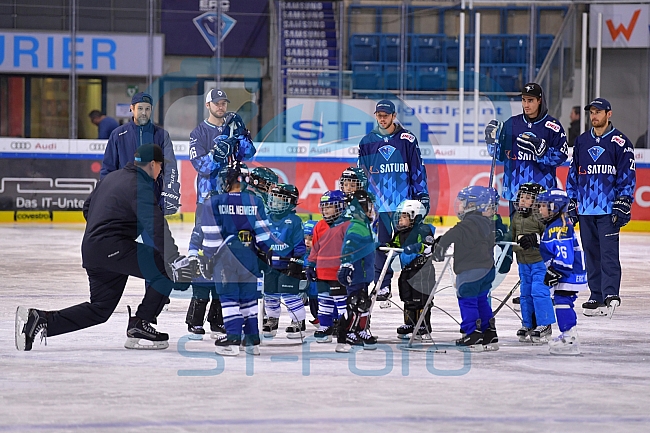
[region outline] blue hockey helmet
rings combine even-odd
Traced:
[[[340,190],[347,194],[349,194],[359,190],[366,190],[368,185],[368,180],[366,175],[363,169],[356,167],[350,166],[344,170],[340,177],[339,182],[339,186]]]
[[[267,203],[268,212],[272,214],[281,214],[293,210],[298,205],[299,191],[294,185],[281,183],[273,186],[268,193],[268,205]]]
[[[218,188],[221,192],[225,193],[230,191],[235,183],[239,183],[242,191],[246,189],[249,179],[249,173],[246,165],[238,161],[234,161],[220,169],[218,176]]]
[[[490,195],[490,204],[488,209],[491,210],[492,214],[496,214],[498,211],[500,196],[496,188],[490,187],[488,187],[488,191]]]
[[[324,193],[319,202],[319,207],[324,220],[330,225],[334,223],[339,218],[346,206],[346,198],[344,193],[339,190],[329,190]]]
[[[318,222],[313,220],[309,220],[305,222],[304,221],[303,226],[304,236],[313,236],[314,228],[317,223]]]
[[[492,200],[492,195],[488,188],[483,186],[474,185],[463,188],[458,194],[455,203],[455,210],[458,218],[462,220],[466,214],[473,211],[484,212],[488,209]]]
[[[537,197],[533,208],[534,210],[534,215],[541,221],[545,223],[553,220],[561,213],[567,211],[570,200],[567,194],[564,190],[557,188],[552,188],[542,192]]]

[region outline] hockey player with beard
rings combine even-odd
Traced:
[[[301,219],[295,214],[295,208],[298,204],[299,190],[293,185],[281,183],[272,187],[269,192],[267,205],[269,217],[269,227],[273,234],[269,261],[270,269],[264,274],[264,304],[268,319],[264,325],[263,330],[264,337],[272,337],[276,335],[281,311],[280,301],[283,300],[290,314],[292,322],[286,329],[287,338],[300,338],[305,329],[306,313],[304,303],[298,294],[300,281],[303,271],[303,257],[306,251],[302,223]]]
[[[217,192],[219,171],[231,161],[241,161],[251,159],[256,151],[249,132],[238,114],[227,111],[229,100],[225,92],[214,88],[207,93],[205,103],[209,116],[205,119],[190,133],[189,154],[191,163],[197,173],[196,187],[197,197],[195,216],[195,223],[188,251],[188,254],[197,264],[203,237],[201,229],[201,220],[203,204],[210,193]],[[199,336],[205,333],[203,326],[206,309],[212,294],[212,300],[208,314],[208,319],[213,337],[225,331],[223,327],[222,309],[214,288],[214,284],[199,277],[192,284],[193,293],[186,316],[189,332]]]
[[[218,336],[215,342],[217,355],[235,356],[239,354],[239,347],[243,342],[247,353],[258,355],[260,340],[258,326],[258,306],[257,301],[260,295],[257,289],[257,279],[261,276],[259,256],[268,257],[271,234],[263,203],[260,198],[245,190],[248,179],[244,177],[239,163],[235,162],[227,166],[220,171],[219,177],[223,193],[209,196],[204,206],[202,218],[202,229],[204,234],[203,245],[204,256],[207,264],[203,266],[205,278],[214,278],[223,309],[226,334]],[[242,343],[242,330],[245,338]]]
[[[498,339],[492,310],[487,299],[495,273],[493,252],[495,243],[492,222],[482,214],[491,205],[492,195],[487,187],[479,186],[469,186],[459,192],[455,204],[456,212],[460,222],[438,239],[433,252],[433,258],[437,261],[444,261],[447,248],[454,243],[453,268],[456,275],[456,290],[462,319],[461,326],[462,337],[456,341],[456,345],[471,351],[498,350]]]
[[[504,163],[504,168],[502,197],[511,202],[510,215],[514,212],[514,201],[521,185],[528,182],[538,183],[545,189],[556,187],[556,168],[564,163],[568,156],[568,147],[565,132],[559,121],[549,115],[544,94],[539,84],[529,83],[524,86],[521,94],[523,113],[509,118],[505,123],[495,120],[490,121],[485,130],[485,138],[489,154]]]
[[[359,153],[358,166],[364,170],[368,179],[368,190],[376,199],[376,211],[378,213],[377,234],[379,244],[385,244],[393,238],[393,214],[401,202],[408,199],[421,201],[428,214],[430,205],[426,169],[423,163],[417,139],[415,135],[397,123],[395,106],[390,100],[381,100],[376,104],[375,115],[378,126],[363,138],[359,144]],[[377,301],[387,301],[391,296],[391,281],[393,274],[392,269],[388,269],[383,280],[377,282],[386,260],[386,252],[377,250],[375,261],[375,283],[378,290]]]
[[[405,200],[398,206],[394,215],[396,232],[395,236],[386,246],[405,250],[399,255],[402,269],[398,282],[400,298],[404,304],[404,324],[397,327],[397,333],[400,338],[409,338],[414,331],[415,325],[423,313],[425,317],[423,324],[417,332],[419,336],[425,335],[431,331],[430,316],[430,309],[423,310],[432,288],[435,283],[435,272],[430,259],[434,242],[435,226],[423,223],[427,211],[420,202],[415,200]],[[424,269],[425,265],[429,267],[426,274],[426,278],[422,279],[423,275],[416,276]]]
[[[344,192],[337,190],[331,190],[324,193],[320,200],[319,205],[323,219],[317,223],[314,229],[312,249],[305,265],[305,270],[308,282],[317,282],[319,305],[318,309],[319,329],[313,334],[319,344],[331,342],[335,329],[334,324],[346,311],[346,300],[347,290],[338,280],[338,272],[341,262],[341,253],[344,235],[349,222],[344,213],[346,205],[346,198]]]
[[[565,191],[558,189],[553,189],[541,193],[537,196],[535,206],[535,214],[545,225],[545,231],[541,238],[539,245],[540,252],[547,268],[544,280],[545,284],[554,288],[553,301],[560,335],[548,343],[550,353],[561,355],[576,355],[580,354],[578,336],[576,327],[577,321],[574,305],[578,292],[587,289],[587,274],[584,267],[584,255],[573,226],[566,214],[570,200]]]

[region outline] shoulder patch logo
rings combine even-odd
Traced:
[[[551,121],[547,121],[544,126],[554,131],[555,132],[559,132],[561,127],[560,126],[560,125],[555,123]]]
[[[594,146],[590,148],[589,147],[588,152],[589,154],[592,158],[595,163],[599,157],[604,153],[605,149],[599,146]]]
[[[412,143],[415,141],[415,136],[409,133],[404,132],[400,134],[400,139],[405,139]]]
[[[621,147],[625,145],[625,139],[620,136],[613,136],[611,140],[611,141],[616,143]]]
[[[378,149],[380,153],[385,159],[387,161],[389,160],[396,149],[393,146],[389,145],[385,145]]]

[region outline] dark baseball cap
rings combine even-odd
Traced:
[[[138,147],[134,156],[134,160],[137,162],[141,162],[146,163],[153,161],[164,162],[163,152],[160,146],[156,144],[148,143],[150,144],[144,144]]]
[[[225,91],[218,89],[212,89],[207,93],[205,102],[207,103],[211,102],[215,103],[224,100],[229,103],[230,103],[230,101],[227,96]]]
[[[395,105],[389,100],[380,100],[376,105],[375,113],[380,112],[382,112],[387,114],[391,114],[395,113]]]
[[[147,93],[143,92],[138,92],[140,93],[137,93],[133,96],[131,101],[131,105],[134,105],[138,103],[148,103],[152,105],[153,105],[153,99],[151,95]]]
[[[521,93],[522,97],[524,95],[533,96],[538,98],[542,98],[543,91],[540,85],[536,83],[527,83],[523,88]]]
[[[587,105],[584,108],[585,111],[589,111],[591,107],[598,109],[598,110],[611,111],[611,105],[608,101],[603,98],[596,98]]]

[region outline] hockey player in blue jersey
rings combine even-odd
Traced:
[[[556,168],[565,162],[568,156],[568,146],[565,132],[560,122],[548,114],[545,97],[541,87],[535,83],[529,83],[524,86],[521,93],[523,111],[521,115],[512,116],[504,124],[497,120],[490,121],[485,130],[485,138],[489,154],[504,163],[504,169],[502,197],[511,202],[510,214],[514,212],[512,204],[521,185],[528,182],[538,183],[545,189],[556,187]]]
[[[558,189],[552,189],[541,193],[537,196],[535,213],[545,225],[545,231],[541,238],[539,245],[540,252],[547,267],[544,283],[554,289],[553,300],[560,335],[548,343],[550,353],[564,355],[579,355],[579,341],[576,327],[577,321],[574,305],[578,292],[587,289],[587,274],[584,267],[584,256],[572,223],[565,213],[568,207],[569,199],[565,191]]]
[[[569,216],[580,224],[580,235],[585,251],[588,282],[591,294],[589,300],[582,304],[584,316],[596,316],[611,315],[620,302],[621,267],[619,257],[619,231],[631,220],[631,208],[634,198],[636,183],[635,160],[633,144],[623,133],[614,127],[610,120],[612,113],[612,106],[606,99],[598,98],[588,104],[584,110],[589,112],[592,128],[579,136],[574,145],[573,156],[567,179],[567,192],[570,199]]]
[[[456,275],[456,290],[462,319],[461,326],[462,337],[456,341],[456,345],[470,351],[498,350],[498,339],[492,310],[487,299],[495,274],[493,251],[495,243],[492,222],[482,214],[492,203],[492,195],[486,186],[469,186],[459,192],[455,204],[456,212],[460,222],[438,238],[433,251],[433,259],[442,262],[445,258],[445,252],[450,245],[454,244],[454,260],[453,269]]]
[[[210,193],[217,192],[218,176],[219,172],[230,160],[239,161],[248,160],[254,156],[255,148],[240,116],[233,112],[226,111],[229,101],[225,92],[214,88],[207,93],[205,103],[209,116],[200,123],[190,134],[189,151],[190,161],[197,173],[196,185],[197,197],[195,215],[195,223],[189,247],[189,255],[197,260],[202,241],[201,220],[203,203]],[[205,333],[203,324],[208,302],[212,291],[212,300],[208,314],[208,318],[214,338],[214,333],[223,331],[222,310],[212,284],[199,277],[192,283],[193,293],[188,309],[186,319],[189,332],[200,335]]]
[[[409,199],[421,201],[428,214],[430,205],[426,169],[422,160],[417,138],[409,131],[396,122],[395,106],[390,100],[381,100],[376,104],[375,115],[378,126],[360,140],[358,165],[368,176],[368,191],[375,197],[378,216],[377,233],[379,244],[385,244],[392,239],[394,227],[392,215],[402,201]],[[386,259],[386,253],[377,250],[375,260],[375,283],[378,288],[377,301],[385,301],[391,297],[391,281],[393,273],[390,268],[381,282],[377,281],[380,275]]]
[[[273,235],[269,261],[270,269],[264,274],[264,300],[265,308],[268,319],[264,325],[263,330],[264,337],[272,337],[276,335],[281,311],[281,298],[290,313],[291,323],[285,330],[287,338],[301,338],[302,333],[306,330],[305,324],[306,314],[304,303],[299,295],[299,285],[303,270],[303,259],[306,252],[302,223],[301,219],[295,213],[299,195],[298,189],[293,185],[281,183],[272,187],[269,192],[267,206],[269,217],[269,226]]]
[[[229,356],[239,355],[239,347],[242,342],[242,329],[245,337],[243,343],[248,353],[258,355],[260,342],[258,326],[258,299],[261,295],[257,288],[257,279],[261,277],[261,265],[259,257],[268,257],[271,233],[263,202],[253,194],[244,190],[247,179],[242,176],[240,164],[235,162],[222,169],[219,175],[223,193],[209,196],[204,203],[202,222],[204,260],[208,263],[202,266],[207,277],[213,277],[222,306],[226,333],[219,335],[215,341],[216,353]]]

